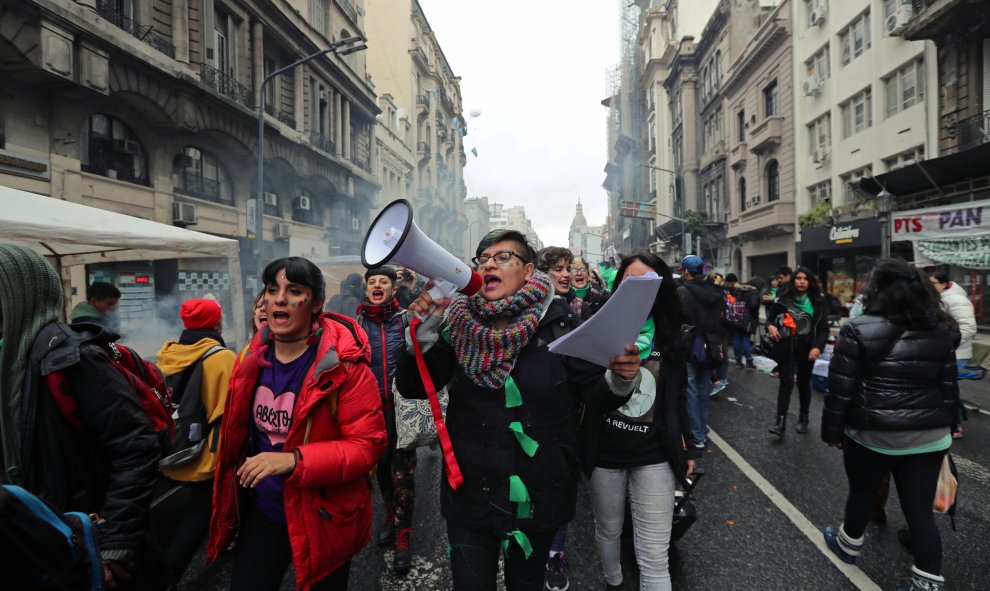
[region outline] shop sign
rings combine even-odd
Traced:
[[[990,201],[979,201],[932,208],[894,213],[892,217],[892,237],[893,241],[904,240],[936,240],[950,238],[972,237],[990,234]]]
[[[0,150],[0,172],[5,172],[21,176],[49,181],[51,177],[50,160],[42,159],[20,153],[4,150]]]
[[[915,257],[915,264],[922,266],[932,266],[940,264],[949,264],[977,270],[990,270],[990,234],[978,237],[957,239],[935,240],[920,240],[913,242]]]
[[[855,228],[849,225],[845,226],[832,226],[829,233],[829,239],[836,244],[851,244],[858,238],[860,233],[859,228]]]
[[[311,260],[327,258],[330,256],[329,245],[325,242],[301,239],[300,238],[290,237],[289,244],[289,255],[303,257]]]

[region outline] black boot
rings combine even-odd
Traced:
[[[802,434],[806,434],[808,431],[808,426],[809,420],[808,413],[801,413],[799,416],[799,421],[796,427],[797,433]]]
[[[776,422],[769,430],[770,433],[773,434],[779,438],[783,438],[786,426],[786,415],[781,415],[777,417]]]
[[[396,536],[396,550],[394,555],[393,568],[393,572],[398,576],[405,576],[411,569],[412,563],[410,542],[411,528],[397,529]]]

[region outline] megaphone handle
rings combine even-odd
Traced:
[[[427,292],[430,296],[432,300],[449,299],[453,297],[457,290],[456,285],[445,280],[437,278],[431,280],[434,284]],[[427,314],[414,313],[414,316],[421,321],[425,321],[428,316],[433,313],[436,306],[432,306]]]
[[[444,463],[449,485],[455,490],[463,484],[464,480],[455,456],[439,402],[434,383],[424,360],[416,334],[416,328],[422,323],[421,319],[417,316],[410,321],[410,334],[418,370],[426,392],[443,454]]]

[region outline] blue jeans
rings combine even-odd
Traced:
[[[668,552],[673,520],[675,478],[669,463],[664,463],[624,469],[593,468],[588,485],[595,517],[595,538],[606,582],[611,585],[621,585],[623,579],[620,564],[621,537],[625,513],[624,509],[626,493],[628,489],[632,520],[635,552],[640,571],[640,591],[670,591],[671,585],[668,563]]]
[[[736,361],[740,361],[744,357],[748,362],[752,363],[752,344],[748,332],[733,328],[733,340],[732,344]]]
[[[688,383],[687,388],[687,412],[690,420],[693,439],[695,444],[705,443],[707,438],[710,409],[710,397],[712,389],[711,369],[699,369],[692,362],[687,362]]]

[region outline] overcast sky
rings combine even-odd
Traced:
[[[482,115],[468,119],[468,136],[464,138],[468,161],[464,171],[469,197],[485,196],[509,206],[523,205],[545,245],[567,246],[567,233],[579,195],[589,224],[604,224],[607,212],[606,193],[601,187],[607,155],[606,136],[606,109],[599,103],[606,95],[606,68],[618,61],[619,42],[618,2],[603,0],[580,2],[557,0],[504,0],[496,3],[473,0],[419,0],[427,18],[455,75],[460,77],[464,115],[478,109]]]

